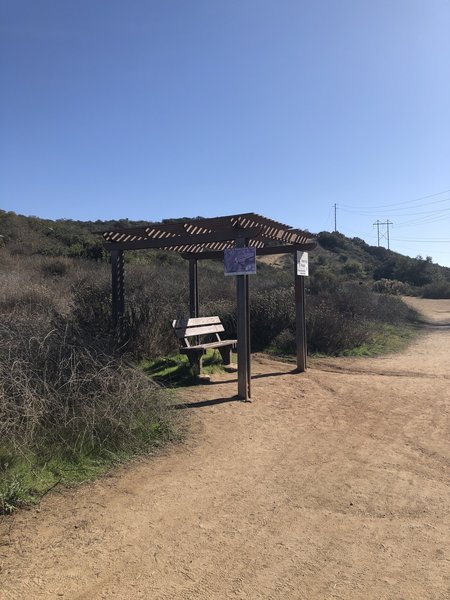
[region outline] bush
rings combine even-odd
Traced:
[[[57,305],[51,290],[44,285],[25,281],[25,278],[16,273],[12,273],[4,277],[0,277],[1,288],[0,291],[0,314],[7,315],[10,320],[24,314],[33,314],[41,316],[55,311]]]
[[[57,277],[61,277],[67,274],[72,267],[72,263],[68,260],[62,257],[51,259],[52,258],[44,259],[41,267],[41,271],[44,276]]]
[[[2,448],[14,448],[22,454],[32,449],[63,447],[75,454],[101,451],[105,448],[112,449],[139,446],[158,428],[165,427],[165,413],[166,399],[164,393],[144,375],[118,359],[88,348],[71,343],[65,329],[49,329],[42,323],[33,324],[29,319],[12,324],[0,322],[0,436]]]
[[[423,259],[421,257],[413,258],[390,253],[381,264],[374,270],[374,279],[394,279],[408,284],[412,286],[423,286],[432,283],[433,279],[436,275],[436,267],[432,263],[431,258]]]
[[[381,279],[373,283],[372,289],[374,292],[393,295],[412,295],[412,290],[411,286],[406,283],[397,280],[385,279]]]
[[[1,252],[0,261],[8,267],[0,274],[0,513],[10,512],[24,500],[28,501],[48,489],[47,482],[65,479],[72,480],[81,474],[88,457],[91,462],[85,477],[110,463],[116,455],[123,456],[146,450],[171,435],[172,416],[168,408],[167,394],[139,370],[127,364],[126,347],[119,347],[110,327],[111,306],[108,267],[104,265],[79,261],[17,256]],[[166,314],[156,315],[159,306],[155,306],[154,313],[156,326]],[[132,295],[131,309],[135,309]],[[39,478],[44,482],[39,489]]]
[[[342,266],[341,271],[344,274],[353,277],[360,278],[365,275],[364,270],[360,262],[352,261],[348,261]]]
[[[338,279],[334,271],[330,267],[320,266],[315,268],[311,275],[307,280],[306,284],[311,294],[315,294],[326,293],[330,290],[338,287]]]
[[[396,324],[400,325],[417,322],[418,317],[417,312],[404,303],[400,298],[388,295],[378,295],[373,318],[377,322],[395,325]]]
[[[307,317],[307,338],[310,351],[334,355],[338,354],[367,342],[370,335],[370,328],[367,321],[351,315],[351,311],[343,311],[332,298],[317,298],[312,298],[308,304]]]
[[[171,326],[171,321],[175,318],[187,317],[187,286],[181,282],[176,269],[172,267],[172,273],[168,274],[166,270],[159,269],[153,265],[132,265],[126,268],[126,288],[125,311],[122,327],[123,340],[126,345],[121,344],[121,351],[132,354],[136,359],[151,358],[169,353],[178,347]],[[105,272],[100,276],[83,278],[72,289],[73,296],[72,309],[70,314],[71,330],[80,341],[85,340],[97,347],[103,347],[106,352],[118,351],[120,346],[112,328],[111,315],[111,286],[109,274]]]
[[[345,236],[338,232],[331,232],[323,231],[317,234],[317,239],[321,247],[330,251],[335,252],[341,249],[345,249],[348,245],[348,243]]]
[[[278,354],[285,355],[296,355],[296,340],[294,332],[290,329],[284,329],[273,341],[272,347],[274,352]]]
[[[437,282],[426,285],[422,290],[422,295],[424,298],[439,299],[450,299],[450,282],[444,281],[440,281],[442,282]]]
[[[251,299],[250,312],[252,339],[251,338],[252,349],[256,351],[268,348],[276,337],[283,331],[291,327],[295,326],[295,314],[294,295],[292,287],[290,288],[274,289],[266,291],[259,291],[253,294]]]

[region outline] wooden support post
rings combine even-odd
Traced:
[[[249,349],[249,323],[248,316],[249,312],[248,305],[248,275],[237,275],[237,343],[238,365],[238,397],[246,401],[250,399],[250,372]],[[246,246],[248,241],[244,238],[239,238],[235,240],[237,248]]]
[[[190,318],[197,318],[199,315],[199,306],[198,283],[198,263],[196,258],[189,258],[189,298]]]
[[[305,305],[305,277],[297,275],[297,260],[299,252],[297,251],[293,253],[294,259],[294,276],[295,298],[296,326],[296,342],[297,370],[300,372],[304,372],[307,367],[306,359],[307,355],[306,330]]]
[[[245,276],[246,286],[246,308],[247,316],[246,314],[247,324],[247,377],[248,397],[251,398],[251,339],[250,316],[250,302],[249,279],[249,275]]]
[[[118,335],[121,340],[123,333],[124,301],[124,262],[123,251],[119,250],[112,250],[111,255],[112,283],[112,319],[113,325]]]

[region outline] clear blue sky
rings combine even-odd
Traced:
[[[183,216],[212,216],[252,211],[315,232],[333,228],[333,203],[337,203],[338,230],[377,243],[373,221],[391,219],[391,248],[414,256],[421,253],[450,266],[450,0],[0,0],[0,62],[2,87],[0,97],[0,207],[6,210],[52,218],[103,219],[123,217],[154,220]]]

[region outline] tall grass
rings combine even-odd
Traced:
[[[127,365],[119,358],[103,354],[94,348],[83,347],[71,340],[70,328],[48,330],[44,323],[25,320],[10,324],[0,323],[0,437],[2,444],[20,454],[42,447],[61,447],[75,454],[98,452],[105,448],[112,450],[139,444],[149,426],[163,422],[165,403],[164,392],[138,371]]]
[[[68,260],[30,259],[2,254],[0,258],[3,269],[0,273],[0,512],[11,512],[16,505],[41,493],[56,480],[69,481],[77,478],[88,466],[95,471],[117,458],[148,450],[173,436],[174,430],[169,395],[142,372],[131,365],[129,355],[124,354],[109,329],[89,331],[87,322],[81,318],[84,306],[78,296],[87,300],[86,289],[99,291],[106,285],[108,267]],[[94,300],[91,307],[94,319],[98,306]]]

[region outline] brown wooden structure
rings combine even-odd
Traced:
[[[125,305],[123,252],[127,250],[152,249],[161,249],[178,253],[189,261],[189,281],[190,317],[195,318],[199,317],[198,270],[198,259],[223,259],[223,250],[235,247],[255,247],[257,256],[290,253],[294,255],[294,279],[296,314],[297,369],[303,372],[306,368],[305,290],[304,285],[304,278],[296,274],[297,253],[315,249],[316,243],[310,234],[254,213],[246,213],[214,218],[152,223],[142,227],[102,231],[105,248],[111,252],[112,282],[112,316],[114,325],[120,329]],[[237,275],[237,342],[238,364],[238,396],[245,401],[251,398],[251,371],[249,305],[249,275]]]

